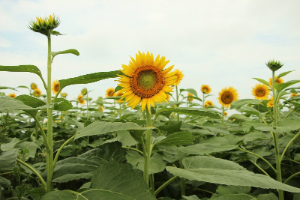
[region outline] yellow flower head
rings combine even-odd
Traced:
[[[203,93],[208,94],[211,92],[211,89],[209,85],[202,85],[201,90]]]
[[[272,96],[270,100],[267,104],[267,107],[273,107],[274,105],[273,97]]]
[[[260,99],[263,100],[267,99],[270,91],[269,92],[269,87],[263,84],[257,84],[256,86],[252,88],[252,93],[256,99]]]
[[[67,93],[61,93],[61,97],[65,98],[66,96],[67,98]]]
[[[109,87],[106,91],[106,97],[113,97],[115,93],[115,89],[111,87],[110,89]]]
[[[104,107],[100,106],[98,108],[99,111],[103,112],[103,108]]]
[[[85,104],[85,99],[84,99],[82,94],[79,94],[77,99],[80,104]]]
[[[131,56],[131,60],[128,65],[122,65],[122,72],[126,75],[119,75],[119,84],[117,84],[123,88],[119,91],[124,93],[123,97],[127,101],[129,106],[133,109],[140,103],[144,111],[146,107],[150,113],[150,107],[155,105],[155,103],[167,102],[167,93],[172,91],[172,85],[174,85],[178,78],[176,75],[176,71],[171,72],[174,66],[171,66],[165,69],[166,65],[169,63],[163,55],[161,58],[159,54],[154,60],[153,54],[148,52],[144,53],[139,52],[134,60]]]
[[[52,90],[53,94],[57,94],[57,92],[58,92],[60,88],[60,84],[59,81],[55,80],[54,82],[53,80],[52,86]]]
[[[81,91],[81,93],[83,96],[87,94],[87,88],[83,88]]]
[[[15,93],[12,93],[8,94],[9,97],[16,98],[16,94]]]
[[[206,101],[205,102],[204,107],[213,106],[214,105],[212,101],[208,100]]]
[[[171,96],[168,94],[167,93],[167,98],[165,99],[169,100]]]
[[[224,116],[228,116],[228,114],[225,110],[224,112]]]
[[[194,95],[190,93],[188,93],[188,99],[189,101],[193,101],[194,98],[192,98]]]
[[[31,21],[29,25],[29,27],[32,31],[37,32],[38,32],[47,36],[51,34],[51,31],[59,26],[60,22],[58,17],[53,14],[54,15],[49,15],[49,17],[41,18],[43,17],[36,17],[36,21]]]
[[[284,83],[284,80],[281,78],[277,78],[277,76],[275,76],[275,84],[282,83]],[[269,84],[272,88],[272,78],[270,78],[269,80]]]
[[[297,96],[299,94],[297,93],[291,93],[291,97]]]
[[[33,83],[32,82],[30,86],[32,90],[37,89],[37,87],[38,89],[37,84]]]
[[[173,75],[177,77],[177,78],[174,84],[175,85],[177,86],[177,84],[178,86],[184,76],[181,70],[180,72],[177,68],[174,72],[175,74]]]
[[[37,89],[34,89],[33,95],[36,97],[38,97],[43,93],[39,90],[41,89],[35,88]]]
[[[233,101],[237,101],[238,99],[238,95],[237,90],[230,86],[230,87],[222,89],[222,90],[219,94],[219,102],[222,106],[226,106],[228,109]]]
[[[117,92],[116,92],[114,96],[121,96],[119,97],[123,96],[124,93],[119,91]],[[115,101],[118,103],[122,103],[125,102],[121,99]]]

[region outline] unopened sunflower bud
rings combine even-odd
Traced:
[[[53,14],[54,15],[49,15],[49,17],[41,18],[43,17],[36,17],[36,20],[30,22],[29,27],[32,31],[38,32],[47,36],[49,36],[51,33],[51,31],[59,26],[60,22],[59,18]]]
[[[267,63],[266,64],[270,70],[275,71],[276,71],[282,67],[284,65],[279,61],[272,60]]]

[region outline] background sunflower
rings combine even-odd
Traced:
[[[233,101],[237,101],[238,99],[238,95],[237,90],[230,86],[230,87],[222,89],[223,90],[219,93],[219,97],[218,99],[221,105],[227,107],[228,109]]]
[[[263,100],[267,99],[270,92],[269,89],[269,87],[264,84],[256,84],[258,85],[254,85],[256,86],[252,88],[252,93],[256,99],[260,99]]]

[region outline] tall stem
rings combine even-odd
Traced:
[[[276,161],[277,179],[277,181],[282,182],[281,169],[281,157],[279,151],[278,137],[278,133],[274,133],[274,138],[273,136],[274,141],[274,145]],[[277,105],[277,96],[276,91],[274,86],[275,82],[275,71],[272,71],[272,84],[273,102],[274,106],[273,107],[273,114],[274,118],[273,125],[276,126],[277,126],[277,110],[278,112]],[[279,200],[283,200],[284,198],[283,190],[278,190]]]
[[[205,100],[204,91],[203,94],[203,109],[205,106]]]
[[[224,124],[224,106],[222,106],[222,124]]]
[[[179,100],[178,88],[177,84],[176,86],[176,100],[177,104]],[[177,113],[177,121],[179,121],[179,113]]]
[[[47,112],[48,119],[47,132],[47,141],[49,146],[49,150],[47,150],[47,162],[46,166],[47,172],[47,192],[53,191],[52,190],[52,186],[53,166],[53,129],[52,125],[53,119],[53,115],[52,117],[53,112],[51,94],[51,61],[52,63],[51,54],[51,36],[50,33],[47,37],[48,41],[48,49],[47,68],[47,107],[48,105]]]
[[[145,140],[146,140],[145,143],[146,144],[144,150],[144,179],[147,185],[149,185],[149,166],[151,154],[151,140],[152,130],[150,129],[146,131]],[[146,126],[148,127],[152,126],[151,115],[149,110],[147,108],[146,111]]]
[[[86,97],[87,101],[87,120],[89,120],[89,113],[88,112],[89,108],[89,104],[88,91],[86,95],[87,95],[87,99]]]

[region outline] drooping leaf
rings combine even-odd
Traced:
[[[26,65],[10,66],[4,66],[0,65],[0,71],[17,72],[27,72],[37,74],[43,81],[43,78],[41,72],[36,66],[32,65]]]
[[[156,114],[156,116],[160,115],[164,115],[165,113],[169,113],[173,112],[181,114],[196,116],[207,116],[212,118],[216,118],[216,119],[220,118],[220,114],[216,111],[212,110],[204,109],[184,107],[180,107],[176,108],[164,108],[159,110]]]
[[[1,97],[0,98],[0,110],[26,110],[26,109],[30,110],[34,110],[35,109],[31,107],[26,105],[21,101],[20,100],[5,96]]]
[[[27,95],[18,95],[15,99],[22,101],[24,104],[33,108],[35,108],[46,105],[47,104],[43,101],[34,97]]]
[[[234,101],[231,105],[230,109],[239,109],[241,107],[245,105],[252,104],[258,104],[262,102],[262,100],[256,99],[239,99],[241,100]]]
[[[180,151],[187,154],[198,155],[208,155],[214,153],[233,150],[239,146],[237,145],[222,145],[219,143],[201,143],[203,144],[189,145],[191,146],[181,147],[179,149]]]
[[[181,132],[175,133],[168,136],[164,139],[154,144],[155,145],[161,145],[168,146],[179,145],[177,146],[185,145],[189,144],[194,141],[195,138],[194,138],[193,134],[187,131],[183,131]]]

